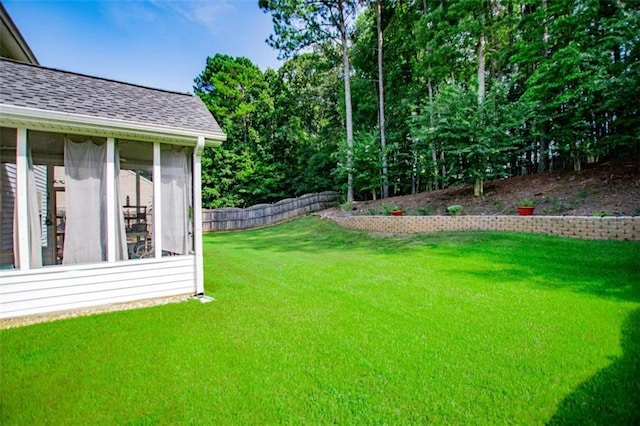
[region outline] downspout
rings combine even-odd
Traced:
[[[195,259],[195,276],[196,280],[195,291],[195,296],[200,299],[203,303],[213,300],[204,295],[203,247],[202,228],[201,171],[201,160],[205,145],[205,136],[198,136],[196,145],[194,149],[193,158],[193,231]]]

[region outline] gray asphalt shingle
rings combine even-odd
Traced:
[[[149,125],[161,125],[211,133],[222,133],[221,128],[198,96],[150,88],[38,66],[0,59],[0,104],[114,119],[124,120]]]

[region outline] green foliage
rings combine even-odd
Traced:
[[[273,19],[274,31],[268,42],[288,59],[279,70],[261,71],[247,59],[218,55],[208,59],[206,68],[196,80],[195,89],[229,135],[223,154],[207,153],[205,205],[244,205],[334,188],[347,191],[350,174],[357,199],[377,198],[383,183],[381,177],[382,158],[386,156],[390,188],[393,196],[519,174],[523,170],[533,173],[571,165],[579,171],[585,161],[640,155],[640,37],[640,14],[634,2],[570,0],[545,1],[383,1],[382,8],[386,129],[386,151],[381,153],[379,136],[376,2],[305,0],[262,0],[258,5]],[[347,75],[353,102],[353,141],[343,135],[347,124]],[[345,74],[343,52],[352,62]],[[485,74],[477,72],[484,63]]]
[[[426,206],[424,207],[420,207],[413,209],[409,210],[406,214],[410,216],[427,216],[434,215],[436,212],[436,208],[432,206]]]
[[[386,203],[382,203],[380,207],[380,211],[382,215],[390,215],[395,211],[400,210],[397,206]]]
[[[441,233],[398,238],[371,237],[312,217],[261,230],[204,235],[205,290],[218,301],[206,304],[195,301],[68,319],[0,332],[2,383],[0,421],[3,425],[75,424],[324,424],[336,422],[347,424],[639,424],[640,296],[637,242],[591,241],[512,233]]]
[[[260,134],[264,118],[270,114],[273,108],[268,87],[260,69],[246,58],[235,58],[225,55],[218,54],[208,59],[205,69],[195,81],[195,91],[220,122],[228,137],[227,141],[221,149],[216,150],[206,149],[203,161],[203,202],[206,207],[235,206],[243,206],[257,202],[268,200],[275,189],[274,166],[271,160],[271,155]]]
[[[613,213],[609,211],[601,211],[599,212],[595,212],[593,215],[593,216],[598,217],[608,217],[613,216]]]
[[[461,213],[463,209],[463,206],[461,205],[451,205],[447,207],[447,209],[448,213],[452,216],[456,216],[456,214]]]
[[[353,203],[354,202],[345,202],[339,206],[341,211],[346,212],[351,212],[355,210],[356,210],[356,208]]]
[[[387,203],[383,203],[376,207],[371,207],[363,214],[367,215],[380,216],[387,216],[391,215],[395,211],[399,211],[403,210],[400,207]]]
[[[337,144],[328,137],[340,124],[338,111],[334,107],[336,100],[336,88],[339,84],[336,71],[319,55],[307,54],[289,62],[278,71],[268,70],[264,73],[246,58],[236,58],[220,54],[208,59],[206,68],[195,81],[195,90],[220,123],[228,136],[228,140],[219,148],[206,150],[203,159],[203,202],[206,207],[245,206],[313,192],[323,191],[338,188],[332,174],[335,164],[331,157]]]
[[[534,198],[521,198],[516,201],[516,205],[519,207],[534,207],[537,205],[538,201]]]
[[[379,141],[379,134],[372,132],[357,132],[354,138],[351,151],[346,141],[342,141],[339,147],[336,174],[340,181],[346,182],[347,174],[352,173],[354,186],[363,192],[376,192],[382,185],[382,177],[381,173],[382,163],[382,153]],[[351,164],[351,168],[348,167],[347,154],[350,153],[352,158]]]
[[[440,87],[431,108],[424,108],[422,112],[412,117],[413,135],[418,139],[424,140],[426,149],[422,158],[431,159],[434,155],[429,151],[436,146],[445,153],[440,165],[448,171],[448,177],[443,177],[449,184],[471,183],[478,179],[489,179],[505,176],[504,166],[514,154],[520,141],[519,134],[526,122],[531,116],[533,109],[530,103],[523,102],[509,103],[506,96],[506,89],[496,83],[482,104],[478,105],[476,90],[458,83],[449,83]],[[432,173],[439,168],[437,164],[431,168]],[[438,118],[433,119],[432,114]]]
[[[340,19],[348,19],[356,13],[357,1],[353,0],[336,0],[328,2],[321,0],[259,0],[258,5],[266,13],[271,15],[274,26],[274,34],[270,35],[267,41],[271,46],[280,52],[281,58],[290,58],[302,50],[329,41],[341,39]]]

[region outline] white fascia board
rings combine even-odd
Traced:
[[[2,104],[0,104],[0,126],[11,127],[24,127],[35,130],[88,134],[99,136],[158,141],[173,143],[181,143],[187,145],[196,145],[199,137],[204,137],[207,146],[218,146],[227,139],[225,133],[199,131],[160,125],[153,125],[123,120],[68,113]]]

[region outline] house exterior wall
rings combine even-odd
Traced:
[[[203,293],[202,244],[195,247],[195,253],[171,256],[163,252],[160,241],[155,241],[153,258],[135,259],[119,261],[109,253],[105,262],[68,265],[29,266],[30,250],[20,250],[19,259],[28,260],[16,263],[23,266],[13,269],[3,268],[0,272],[0,319],[4,319],[100,306],[161,297],[199,294]],[[5,172],[7,182],[14,192],[16,206],[20,207],[20,195],[28,193],[26,172],[28,152],[26,148],[28,136],[26,129],[17,129],[17,148],[15,171],[10,178]],[[147,179],[140,179],[141,202],[146,197],[148,202],[161,195],[160,187]],[[40,202],[47,203],[47,166],[39,166],[35,177],[41,183],[36,190],[41,193]],[[135,174],[125,170],[121,175],[129,189],[122,194],[124,198],[129,194],[135,203]],[[121,200],[115,200],[115,180],[112,176],[106,178],[107,186],[107,205],[119,205]],[[53,184],[57,187],[64,186],[64,176],[62,167],[49,167],[53,172]],[[24,222],[18,228],[19,247],[30,247],[27,230]],[[161,172],[160,155],[160,143],[155,142],[153,148],[158,157],[155,161],[154,171],[159,177]],[[68,208],[63,192],[58,192],[58,210]],[[107,233],[109,249],[115,249],[115,230]],[[200,174],[192,177],[199,190]],[[152,216],[160,223],[160,208]],[[199,230],[200,217],[196,215],[194,227]],[[107,145],[116,143],[113,138],[107,138]],[[46,212],[47,207],[44,203],[40,212]],[[27,217],[29,214],[21,214],[18,210],[18,217]],[[108,221],[115,222],[115,214]],[[154,233],[156,240],[161,233]],[[204,137],[200,141],[204,147]],[[46,240],[46,235],[39,243]]]
[[[129,197],[130,205],[136,205],[136,172],[129,170],[120,170],[119,174],[120,188],[120,202],[122,206],[126,205],[127,196]],[[140,176],[140,199],[137,204],[138,205],[147,207],[147,211],[149,212],[153,203],[153,184],[150,180]]]
[[[14,260],[13,257],[13,223],[16,183],[16,165],[11,163],[4,163],[0,167],[4,167],[0,174],[0,226],[2,230],[0,234],[0,269],[5,265],[12,265]],[[34,166],[34,177],[38,194],[38,200],[40,204],[41,242],[42,247],[47,247],[48,243],[47,226],[47,169],[43,166]]]
[[[3,194],[3,205],[12,205],[10,219],[0,218],[3,232],[0,236],[0,249],[13,243],[8,236],[18,241],[14,253],[8,248],[7,262],[2,256],[0,275],[0,319],[175,295],[203,293],[202,243],[201,239],[200,158],[205,145],[218,146],[227,138],[202,101],[197,96],[155,89],[1,59],[0,72],[3,83],[3,98],[0,102],[0,128],[15,129],[16,141],[7,147],[15,147],[14,175],[1,181],[14,189],[11,193]],[[126,204],[127,194],[131,203],[147,206],[147,214],[153,217],[154,228],[161,229],[161,191],[148,180],[141,181],[140,200],[136,199],[135,176],[132,190],[125,188],[120,201],[116,199],[113,171],[115,139],[129,140],[142,143],[153,143],[154,175],[160,176],[160,144],[194,147],[193,199],[195,254],[163,257],[160,232],[154,232],[154,258],[116,261],[116,214],[114,209],[107,209],[107,260],[100,263],[39,267],[38,253],[31,252],[36,244],[30,241],[33,217],[29,217],[27,162],[30,155],[27,142],[29,132],[46,132],[106,138],[107,152],[106,205]],[[0,2],[0,55],[34,64],[38,62]],[[56,176],[47,183],[47,173],[40,178],[39,192],[49,189],[49,197],[41,196],[41,212],[47,212],[47,201],[57,200],[58,211],[69,201],[64,192],[56,190],[65,176]],[[57,211],[51,215],[52,227],[47,238],[46,214],[42,214],[44,232],[41,243],[56,247]],[[150,212],[151,200],[156,200],[157,207]],[[45,160],[49,169],[57,163]],[[13,254],[17,255],[18,262],[13,263]]]
[[[13,264],[13,219],[15,199],[16,168],[14,164],[8,163],[4,163],[0,165],[3,168],[0,171],[0,261],[0,268]]]
[[[40,165],[34,165],[34,177],[37,193],[37,198],[40,205],[39,214],[40,214],[41,234],[41,243],[42,247],[47,247],[48,241],[47,212],[48,214],[47,201],[47,167]]]
[[[120,170],[119,174],[120,192],[120,202],[122,206],[126,205],[127,195],[129,198],[131,206],[136,205],[136,173],[130,170]],[[148,179],[140,176],[140,200],[137,205],[146,206],[149,212],[153,203],[153,183]],[[55,167],[54,180],[59,187],[64,187],[65,176],[63,167]],[[58,196],[58,209],[64,210],[65,206],[65,199],[64,192]]]
[[[2,276],[2,290],[0,294],[0,319],[39,314],[161,297],[183,294],[194,294],[195,268],[195,255],[184,255],[152,259],[142,259],[124,262],[67,266],[58,266],[32,270],[27,272],[15,271],[5,271]]]

